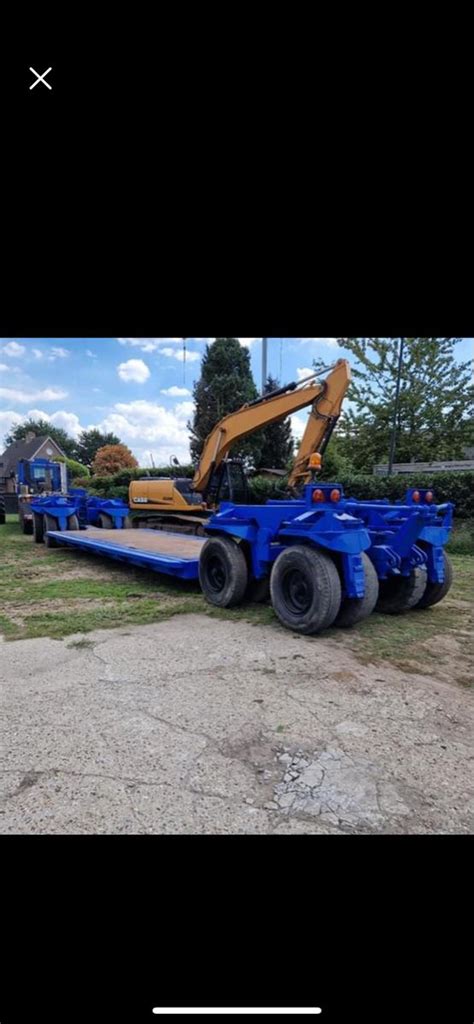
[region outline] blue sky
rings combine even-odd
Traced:
[[[172,454],[185,463],[189,457],[187,421],[192,414],[192,385],[199,376],[201,359],[208,339],[191,338],[186,340],[186,362],[181,338],[112,338],[20,339],[0,339],[0,451],[6,431],[28,416],[47,419],[76,437],[82,428],[98,427],[103,430],[113,430],[131,449],[142,466],[151,465],[151,454],[156,464],[166,463]],[[268,371],[285,383],[311,372],[312,359],[320,356],[327,364],[344,355],[351,356],[338,346],[335,338],[269,338],[268,343]],[[261,339],[238,339],[250,352],[253,373],[257,386],[261,386]],[[464,339],[457,347],[457,358],[462,361],[473,357],[473,339]],[[301,412],[292,418],[295,436],[301,436],[306,420],[306,412]]]

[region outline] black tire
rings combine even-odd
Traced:
[[[415,607],[418,609],[422,609],[430,607],[440,602],[446,595],[450,589],[453,581],[453,567],[450,559],[446,552],[443,552],[444,560],[444,582],[438,583],[428,581],[423,595],[421,599]]]
[[[129,529],[136,528],[138,525],[137,521],[133,519],[129,516],[126,516],[124,520],[124,529]]]
[[[67,527],[68,530],[79,530],[80,526],[78,516],[75,514],[73,514],[68,518]]]
[[[282,625],[296,632],[310,635],[329,627],[334,621],[339,611],[341,600],[341,584],[336,565],[326,553],[308,546],[295,546],[288,548],[279,555],[273,566],[270,582],[271,600],[276,614]]]
[[[244,597],[248,582],[248,571],[245,556],[240,546],[230,538],[216,537],[206,541],[201,550],[199,565],[199,581],[206,600],[210,603],[219,607],[230,607],[241,603]]]
[[[104,513],[100,513],[98,519],[98,526],[103,529],[113,529],[113,522],[112,517]]]
[[[409,576],[394,576],[379,582],[379,598],[375,609],[383,614],[400,614],[405,612],[417,605],[423,596],[427,582],[427,571],[425,567],[418,566],[413,569]]]
[[[21,528],[23,535],[31,535],[33,532],[33,521],[25,519],[24,515],[20,515]]]
[[[34,512],[33,528],[34,538],[35,543],[43,543],[44,539],[44,517],[42,514]]]
[[[363,598],[351,598],[347,597],[342,599],[340,610],[333,625],[340,627],[348,627],[354,625],[369,616],[373,611],[377,603],[379,592],[379,583],[376,571],[370,559],[364,551],[361,556],[363,561],[365,580],[365,593]]]
[[[247,601],[254,603],[264,603],[270,599],[270,577],[267,576],[261,579],[253,579],[249,582],[245,596]]]
[[[52,530],[57,531],[59,527],[57,520],[52,515],[45,514],[43,518],[44,520],[44,541],[45,545],[49,548],[57,546],[55,539],[47,536],[47,531]]]
[[[4,525],[6,521],[5,508],[5,503],[4,499],[1,495],[0,498],[0,525]]]

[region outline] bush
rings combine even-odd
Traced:
[[[279,500],[286,496],[287,478],[280,478],[277,480],[271,480],[265,477],[260,477],[257,475],[248,480],[248,486],[249,502],[255,504],[264,504],[267,500],[274,499]]]
[[[52,460],[58,462],[65,463],[70,476],[74,481],[78,478],[85,478],[90,476],[90,471],[86,466],[77,461],[67,457],[57,456]]]
[[[448,553],[463,555],[474,555],[474,520],[461,520],[455,522],[452,534],[447,546]]]
[[[95,496],[111,498],[113,497],[128,498],[128,489],[130,482],[148,476],[153,477],[166,476],[193,477],[195,469],[192,465],[175,467],[173,471],[167,466],[148,469],[140,468],[125,468],[110,476],[93,476],[89,482],[89,492]]]
[[[74,478],[72,482],[72,486],[79,488],[86,488],[89,492],[91,484],[91,480],[90,476],[85,476],[83,477],[78,477]]]

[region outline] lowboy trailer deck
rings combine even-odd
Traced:
[[[147,529],[116,529],[106,530],[99,528],[89,527],[85,530],[48,530],[47,534],[53,546],[62,545],[86,551],[151,570],[185,579],[198,579],[199,571],[199,557],[205,540]]]

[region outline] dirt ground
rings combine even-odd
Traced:
[[[164,621],[71,635],[61,639],[42,637],[0,643],[2,734],[0,749],[0,830],[5,833],[470,833],[474,826],[474,714],[472,689],[460,683],[473,677],[468,639],[432,631],[423,642],[420,613],[413,621],[427,658],[407,664],[373,658],[369,633],[362,648],[358,631],[331,631],[318,638],[298,637],[272,623],[219,619],[193,612]],[[376,616],[377,641],[383,645],[383,617]]]

